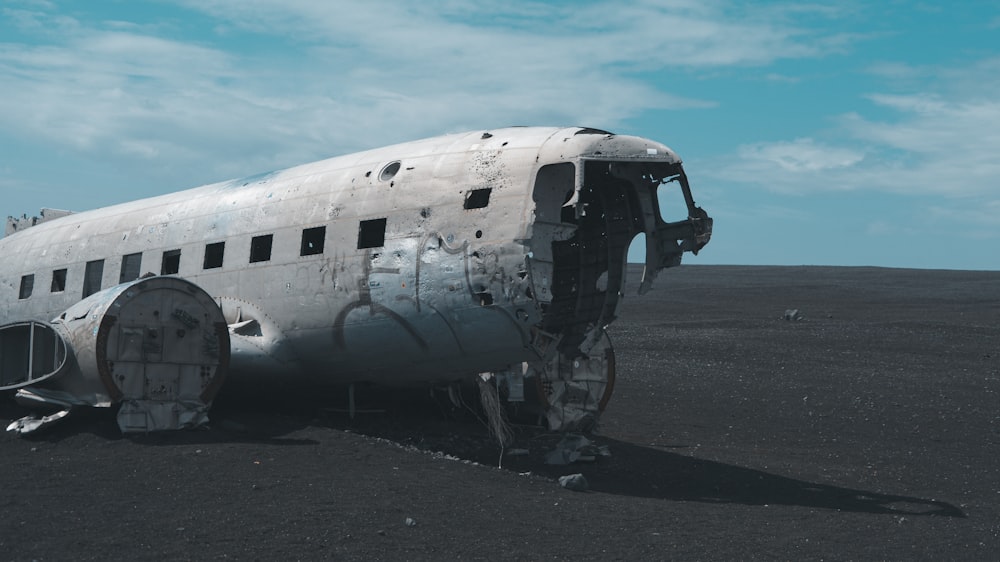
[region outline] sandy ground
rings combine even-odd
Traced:
[[[81,414],[37,437],[0,436],[3,465],[0,475],[0,560],[167,559],[576,559],[980,560],[1000,558],[1000,412],[1000,273],[899,270],[864,268],[685,266],[663,274],[650,295],[628,297],[610,331],[617,353],[618,383],[595,441],[610,448],[612,457],[556,468],[541,461],[560,436],[520,427],[514,447],[530,450],[528,455],[503,457],[476,418],[422,392],[384,394],[361,392],[361,407],[387,411],[347,418],[343,391],[245,385],[230,380],[216,404],[209,429],[123,438],[107,413]],[[554,480],[570,472],[585,474],[591,490],[572,493]],[[0,423],[24,413],[5,396],[0,397]],[[786,309],[799,309],[801,321],[783,320]]]

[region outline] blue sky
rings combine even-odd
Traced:
[[[714,1],[440,2],[259,0],[95,1],[0,0],[0,215],[35,214],[42,207],[83,210],[397,142],[445,133],[513,125],[584,125],[666,142],[683,157],[697,200],[717,220],[713,242],[687,264],[841,265],[1000,270],[1000,6],[995,2],[740,2]]]

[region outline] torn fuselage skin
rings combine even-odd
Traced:
[[[607,135],[574,163],[557,163],[544,166],[537,173],[534,190],[535,210],[528,262],[533,282],[534,297],[542,317],[533,334],[533,345],[542,357],[529,363],[525,373],[538,378],[548,405],[546,413],[550,429],[583,430],[592,428],[612,393],[615,373],[614,352],[605,330],[614,319],[623,294],[628,249],[635,236],[645,234],[647,247],[646,266],[640,292],[646,292],[659,269],[679,265],[683,251],[697,252],[708,242],[713,222],[694,202],[679,159],[665,147],[652,148],[640,139]],[[661,219],[657,190],[665,182],[676,182],[686,201],[688,219],[668,224]]]

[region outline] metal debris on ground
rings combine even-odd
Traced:
[[[496,378],[485,373],[476,377],[480,393],[481,404],[487,418],[490,433],[502,449],[513,441],[513,432],[500,399]]]
[[[40,418],[32,415],[27,416],[14,421],[7,426],[7,431],[17,433],[23,435],[52,425],[69,415],[70,411],[67,409]]]
[[[553,450],[546,454],[545,463],[551,465],[565,465],[580,461],[593,462],[598,456],[607,457],[611,456],[608,446],[599,446],[582,435],[576,434],[566,434],[560,441]]]
[[[567,475],[559,477],[559,483],[562,487],[572,491],[587,491],[589,487],[587,480],[582,474],[575,474]]]

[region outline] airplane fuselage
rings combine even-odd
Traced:
[[[678,264],[682,251],[699,249],[706,242],[712,222],[694,205],[678,157],[662,143],[586,129],[514,128],[437,137],[344,156],[270,173],[66,216],[0,238],[0,324],[27,320],[49,322],[86,296],[148,274],[181,276],[210,294],[221,308],[232,334],[232,377],[243,371],[318,377],[339,382],[371,381],[396,383],[455,380],[479,373],[519,369],[521,364],[546,362],[556,351],[567,360],[588,355],[615,314],[622,289],[627,248],[637,234],[647,235],[647,284],[658,269]],[[660,216],[657,188],[664,180],[676,178],[689,204],[678,223],[665,223]]]

